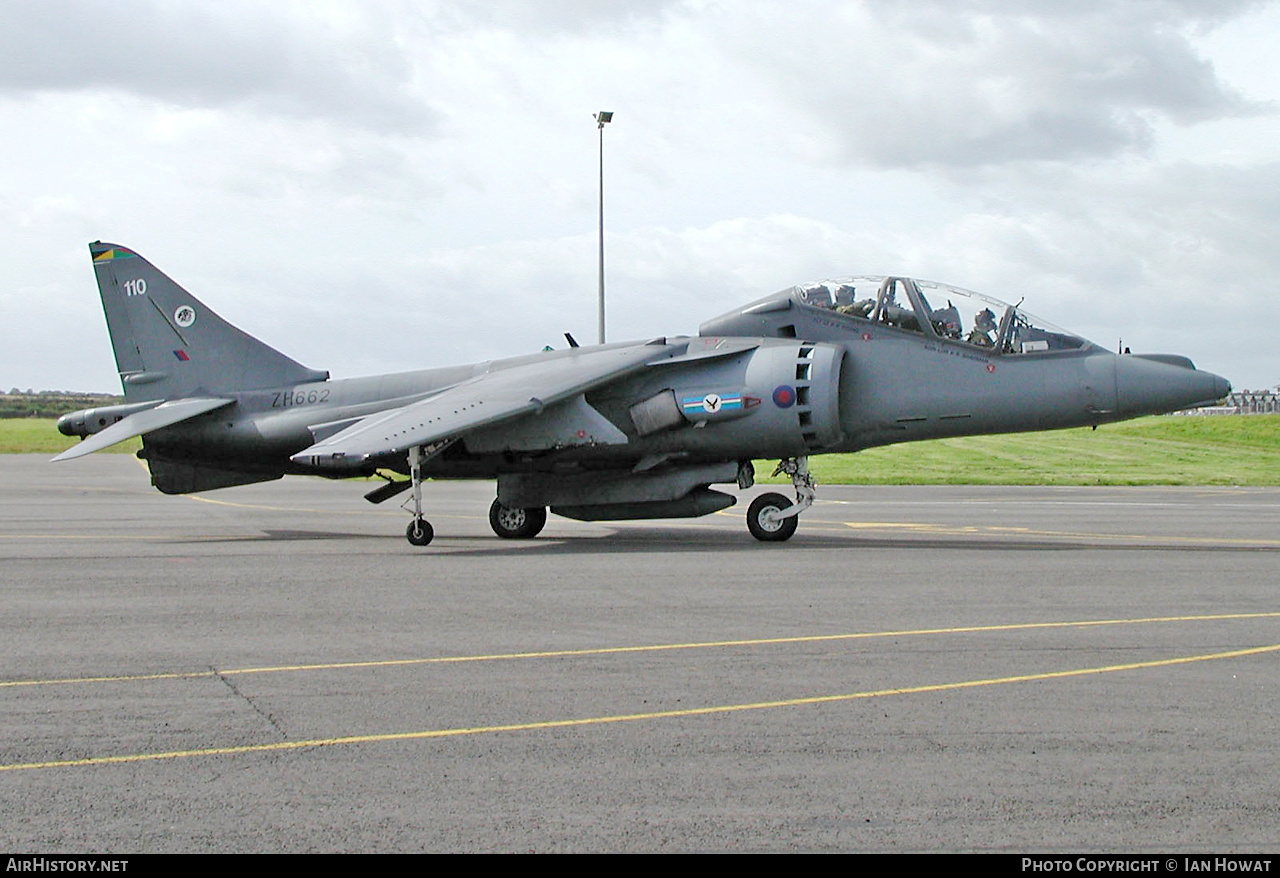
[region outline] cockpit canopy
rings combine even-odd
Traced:
[[[1004,354],[1025,354],[1077,350],[1092,345],[1088,341],[1032,316],[1018,307],[981,294],[944,284],[901,277],[860,276],[823,281],[793,287],[792,298],[802,306],[824,310],[922,335],[938,337]]]

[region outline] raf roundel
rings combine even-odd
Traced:
[[[191,326],[196,321],[196,313],[193,307],[182,305],[174,313],[174,320],[177,325],[184,328]]]
[[[796,394],[795,389],[787,385],[779,385],[773,392],[772,398],[776,406],[780,408],[789,408],[796,402]]]

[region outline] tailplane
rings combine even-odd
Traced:
[[[285,386],[328,379],[328,372],[309,369],[231,325],[142,257],[125,247],[96,241],[90,245],[97,281],[126,401],[171,400]]]

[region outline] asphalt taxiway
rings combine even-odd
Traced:
[[[58,466],[32,456],[0,456],[0,845],[11,852],[756,850],[1259,851],[1280,841],[1280,741],[1280,489],[824,487],[790,543],[760,545],[744,529],[745,504],[699,520],[601,524],[552,519],[536,541],[499,541],[486,523],[492,484],[428,484],[425,498],[437,540],[422,550],[404,541],[405,513],[364,503],[365,484],[296,479],[177,498],[155,493],[136,459],[102,454]]]

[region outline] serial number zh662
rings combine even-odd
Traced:
[[[272,408],[276,408],[323,403],[329,399],[330,390],[326,388],[307,391],[297,390],[282,391],[275,394],[272,404]]]

